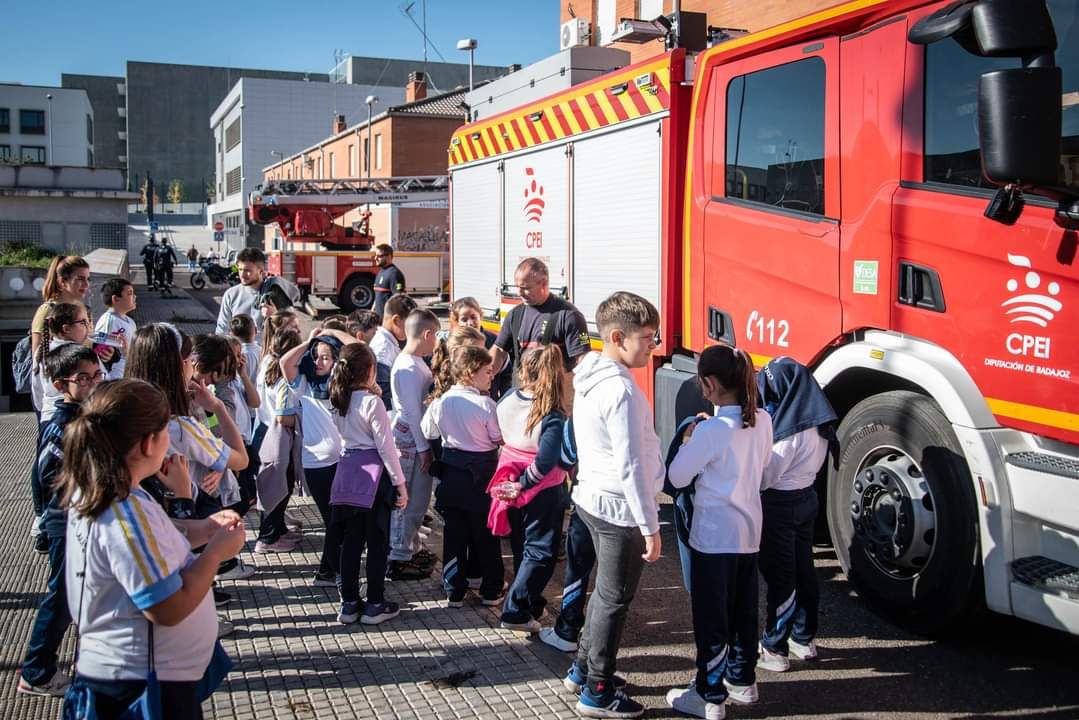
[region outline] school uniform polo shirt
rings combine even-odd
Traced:
[[[77,673],[98,680],[142,680],[147,676],[149,624],[143,612],[177,593],[184,585],[180,572],[193,561],[190,544],[166,516],[164,510],[142,488],[134,488],[126,499],[115,501],[94,520],[68,512],[65,573],[69,609],[81,633]],[[159,681],[199,681],[209,663],[217,633],[217,619],[211,593],[207,592],[193,611],[174,627],[154,626],[154,660]]]

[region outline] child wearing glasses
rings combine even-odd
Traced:
[[[66,511],[59,503],[54,487],[63,462],[63,436],[66,425],[79,414],[81,404],[105,375],[94,352],[81,344],[67,343],[49,352],[45,358],[45,372],[51,384],[62,395],[55,405],[53,417],[43,428],[37,452],[37,470],[45,495],[41,529],[48,542],[49,572],[47,587],[36,614],[17,687],[18,693],[46,696],[61,696],[71,680],[57,668],[58,651],[71,620],[67,604],[64,565],[66,546]]]
[[[85,306],[80,303],[61,303],[54,304],[46,322],[49,340],[46,352],[50,352],[61,346],[71,343],[84,344],[90,332],[90,320]],[[52,418],[56,411],[56,403],[62,399],[62,393],[48,378],[43,363],[45,352],[42,352],[40,361],[33,377],[32,388],[32,396],[35,406],[39,411],[42,426]],[[99,361],[99,369],[104,370]]]

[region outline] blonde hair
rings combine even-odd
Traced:
[[[527,388],[533,397],[525,425],[525,433],[530,433],[546,416],[555,411],[566,414],[568,405],[568,396],[564,376],[563,354],[559,346],[551,344],[527,350],[522,357],[518,375],[521,388]]]
[[[452,364],[451,359],[453,352],[459,348],[476,344],[484,345],[485,339],[483,333],[477,329],[464,325],[458,325],[455,329],[449,332],[447,338],[440,340],[433,353],[431,366],[434,382],[434,387],[427,401],[432,400],[444,394],[453,384]]]

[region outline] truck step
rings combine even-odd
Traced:
[[[312,317],[316,317],[321,313],[328,313],[332,314],[340,312],[340,308],[334,303],[328,299],[312,295],[309,295],[305,306],[308,312]]]
[[[1079,599],[1079,568],[1041,556],[1031,556],[1017,559],[1010,564],[1015,581],[1047,591],[1065,594],[1075,599]]]
[[[1020,452],[1007,455],[1006,462],[1017,467],[1039,472],[1077,479],[1079,479],[1079,461],[1074,459],[1045,453],[1033,452]]]

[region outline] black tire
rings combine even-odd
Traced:
[[[190,275],[190,284],[193,289],[202,290],[206,285],[206,278],[203,271],[199,270]]]
[[[957,440],[946,418],[931,399],[915,392],[895,391],[874,396],[857,404],[842,421],[838,433],[841,449],[839,471],[829,464],[827,513],[830,533],[839,562],[851,583],[874,610],[915,632],[926,635],[941,635],[961,628],[969,612],[983,604],[983,594],[976,499],[970,474]],[[926,494],[919,499],[907,497],[906,485]],[[889,527],[895,528],[891,543],[881,541]],[[915,528],[931,525],[932,529],[919,534]],[[892,470],[907,467],[906,476]]]
[[[355,274],[347,279],[340,291],[337,303],[343,313],[347,314],[357,310],[368,309],[374,304],[374,279],[371,275]]]

